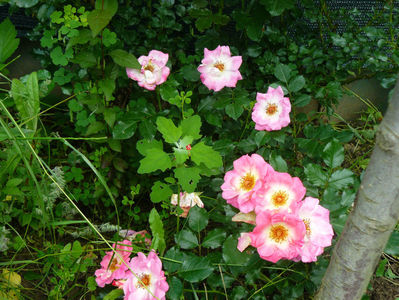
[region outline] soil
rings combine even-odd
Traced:
[[[397,276],[397,278],[377,277],[374,274],[371,281],[372,289],[367,292],[368,296],[369,294],[371,300],[394,300],[399,299],[399,260],[393,258],[387,257],[389,262],[389,268],[393,271],[391,272]]]

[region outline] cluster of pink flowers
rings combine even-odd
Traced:
[[[161,300],[165,299],[165,295],[169,288],[168,284],[162,270],[162,262],[153,250],[146,256],[140,252],[134,257],[130,259],[132,251],[132,244],[130,240],[125,240],[112,246],[117,252],[112,251],[106,252],[106,254],[101,262],[101,268],[95,271],[96,281],[99,287],[103,287],[107,284],[111,283],[124,291],[124,300],[150,300],[157,299]]]
[[[236,87],[237,81],[243,78],[238,70],[242,62],[242,56],[231,56],[230,49],[228,46],[219,46],[214,50],[204,49],[204,58],[198,68],[201,80],[210,90],[219,91],[225,87]],[[126,70],[128,77],[138,82],[139,86],[143,87],[149,90],[154,90],[158,84],[159,85],[166,81],[167,77],[169,76],[170,70],[166,65],[169,57],[169,55],[157,50],[151,50],[147,56],[140,56],[138,60],[141,66],[141,69],[133,69],[127,68]]]
[[[318,256],[323,252],[325,247],[330,246],[334,234],[329,219],[329,211],[321,206],[318,199],[308,197],[304,198],[306,190],[299,178],[290,176],[290,174],[277,172],[258,154],[245,155],[233,162],[234,169],[226,173],[221,187],[223,191],[222,196],[229,204],[239,209],[240,213],[233,217],[233,221],[240,221],[255,225],[253,232],[241,233],[238,243],[238,249],[242,252],[250,245],[256,248],[261,258],[275,263],[281,259],[308,262],[316,261]]]

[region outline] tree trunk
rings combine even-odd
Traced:
[[[356,197],[354,209],[349,216],[342,233],[334,249],[330,263],[322,281],[321,286],[314,300],[346,299],[351,300],[361,299],[367,288],[369,282],[386,244],[399,218],[399,79],[395,87],[394,93],[385,116],[379,127],[376,138],[376,144]]]

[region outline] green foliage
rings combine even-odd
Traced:
[[[9,19],[7,17],[0,25],[0,32],[2,33],[0,37],[0,72],[1,70],[1,64],[5,63],[8,58],[12,55],[17,48],[19,44],[19,39],[15,37],[17,33],[15,29],[15,28]]]

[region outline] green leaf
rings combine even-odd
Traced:
[[[305,174],[309,182],[313,185],[320,186],[318,187],[322,187],[326,184],[328,177],[327,179],[327,174],[325,173],[320,165],[312,164],[308,164],[304,169]]]
[[[8,18],[7,17],[0,25],[0,64],[5,62],[14,52],[18,47],[20,39],[16,38],[17,32],[14,26]]]
[[[206,248],[209,248],[214,249],[220,247],[225,239],[226,239],[226,232],[225,230],[220,228],[216,228],[216,229],[211,230],[204,239],[202,243],[202,246]]]
[[[191,65],[185,65],[180,71],[182,74],[184,79],[188,81],[195,82],[199,80],[200,78],[200,73],[195,66]]]
[[[142,139],[144,140],[139,140],[136,145],[136,147],[140,154],[141,154],[144,156],[146,156],[149,149],[155,148],[161,150],[163,150],[163,146],[162,141],[154,140],[148,140]]]
[[[55,47],[50,53],[50,56],[54,64],[57,65],[66,66],[68,63],[68,59],[74,58],[73,57],[73,51],[71,48],[67,49],[66,48],[65,54],[62,50],[60,46]]]
[[[245,252],[241,252],[237,249],[238,239],[232,236],[229,236],[223,244],[223,249],[222,256],[226,263],[233,264],[243,264],[243,265],[247,263],[251,257],[251,255],[250,255]]]
[[[342,169],[334,172],[331,176],[329,180],[329,186],[335,188],[339,190],[344,188],[354,183],[354,177],[352,172],[348,169]]]
[[[95,9],[102,10],[102,9],[108,12],[111,16],[111,17],[114,16],[118,9],[118,1],[116,0],[96,0],[95,5]]]
[[[110,101],[114,99],[113,95],[112,95],[115,89],[116,85],[115,80],[109,78],[107,79],[103,79],[98,82],[98,86],[100,87],[103,92],[105,96],[107,101]]]
[[[241,102],[239,101],[233,101],[233,102],[227,105],[226,106],[225,108],[226,114],[235,120],[236,120],[241,116],[244,111],[244,108]]]
[[[156,122],[158,131],[161,133],[164,139],[167,143],[174,143],[178,141],[182,134],[182,130],[180,127],[176,127],[172,120],[161,116],[157,118]]]
[[[203,280],[208,277],[212,273],[214,269],[211,265],[211,261],[205,257],[200,257],[193,255],[187,255],[184,261],[181,269],[178,273],[180,277],[185,279],[186,281],[193,282],[198,282]]]
[[[171,196],[173,193],[174,192],[170,189],[169,184],[166,184],[159,181],[156,181],[152,187],[152,190],[150,196],[151,201],[155,203],[158,203],[162,201],[169,201]]]
[[[344,159],[344,149],[342,145],[338,141],[334,140],[332,140],[327,144],[323,150],[322,155],[322,157],[327,166],[331,168],[335,168],[339,166],[343,163]]]
[[[169,289],[166,294],[168,299],[180,299],[183,293],[183,286],[182,282],[176,277],[174,276],[168,278]]]
[[[123,121],[121,120],[116,123],[116,124],[113,129],[112,135],[113,134],[113,139],[127,139],[131,138],[134,134],[137,126],[137,121],[133,120],[129,121],[127,120]]]
[[[399,246],[398,248],[399,242],[399,232],[397,231],[393,231],[387,244],[384,251],[386,253],[393,256],[399,256]]]
[[[181,251],[180,250],[175,248],[176,247],[172,247],[166,252],[165,257],[166,258],[163,262],[166,271],[170,273],[174,273],[180,269],[184,260],[185,254]]]
[[[167,169],[171,168],[171,161],[168,155],[163,150],[156,148],[151,148],[146,151],[146,156],[144,159],[140,160],[140,166],[138,170],[138,174],[150,173],[155,171],[159,169],[164,172]]]
[[[182,164],[187,160],[189,156],[188,153],[189,153],[188,150],[185,149],[173,148],[174,152],[174,154],[176,161],[176,165],[178,165]]]
[[[181,101],[180,100],[176,101],[175,98],[179,95],[178,91],[175,86],[172,85],[167,82],[165,82],[165,83],[161,85],[159,89],[161,97],[163,100],[175,105],[179,106],[181,103]]]
[[[38,3],[40,1],[38,0],[12,0],[8,1],[10,5],[15,5],[21,8],[28,8],[32,7]],[[0,31],[1,33],[1,29]]]
[[[197,207],[199,206],[194,206],[190,209],[188,219],[189,227],[194,231],[199,233],[201,231],[207,226],[209,218],[207,211],[203,208]]]
[[[115,289],[113,290],[106,295],[104,296],[103,300],[114,300],[119,298],[124,295],[124,293],[123,289]]]
[[[97,63],[96,57],[94,55],[91,51],[81,51],[73,58],[72,62],[79,64],[82,68],[89,68],[95,66]]]
[[[202,32],[206,29],[210,28],[212,24],[212,15],[207,15],[209,16],[202,16],[197,19],[195,23],[195,25],[200,32]]]
[[[213,150],[212,147],[205,145],[204,142],[200,142],[198,143],[192,147],[191,151],[191,155],[192,161],[199,165],[203,162],[207,167],[211,169],[213,168],[217,168],[222,166],[222,159],[220,155],[217,151]]]
[[[194,140],[202,137],[201,133],[200,135],[200,130],[202,123],[201,124],[201,119],[199,115],[194,115],[187,118],[182,121],[180,126],[182,130],[182,136],[191,136]]]
[[[278,64],[275,69],[274,74],[277,79],[286,84],[288,84],[288,82],[291,76],[291,69],[289,66],[282,64]]]
[[[198,240],[194,233],[192,231],[186,230],[181,230],[175,237],[175,241],[178,246],[183,249],[192,249],[198,246]]]
[[[149,218],[150,227],[152,234],[153,238],[151,246],[151,249],[158,250],[161,256],[162,256],[164,251],[166,247],[165,239],[164,238],[164,230],[162,221],[156,209],[154,208],[153,208],[150,213]]]
[[[302,89],[305,85],[305,78],[301,75],[294,78],[294,79],[289,82],[288,86],[288,90],[292,92],[297,92]]]
[[[101,30],[105,28],[108,24],[112,18],[113,15],[112,15],[111,11],[98,9],[96,9],[92,11],[87,15],[87,20],[90,28],[92,31],[92,35],[93,37],[97,36],[97,34],[101,32]]]
[[[273,16],[278,16],[282,14],[286,9],[290,9],[294,8],[295,3],[294,0],[286,0],[282,1],[278,0],[261,0],[260,2],[265,6],[269,13]]]
[[[175,169],[174,173],[176,178],[178,179],[178,183],[181,185],[183,190],[189,193],[190,193],[194,192],[201,177],[200,175],[200,171],[198,168],[194,167],[186,167],[182,166],[184,167],[179,167]]]
[[[303,94],[301,95],[295,99],[294,100],[294,105],[297,107],[303,107],[309,104],[312,99],[313,98],[309,95]]]
[[[91,123],[90,124],[85,133],[85,136],[87,136],[95,134],[99,132],[104,129],[105,129],[105,125],[104,122],[96,121]]]
[[[257,42],[260,41],[261,38],[263,33],[262,30],[263,24],[259,22],[249,22],[246,26],[246,32],[248,37],[252,40]]]
[[[288,172],[288,167],[286,162],[282,157],[281,155],[276,154],[276,152],[272,152],[270,156],[269,162],[276,171],[281,172]]]
[[[109,53],[110,57],[111,56],[115,63],[123,67],[134,69],[141,69],[141,65],[140,64],[135,56],[121,49],[116,49]]]

